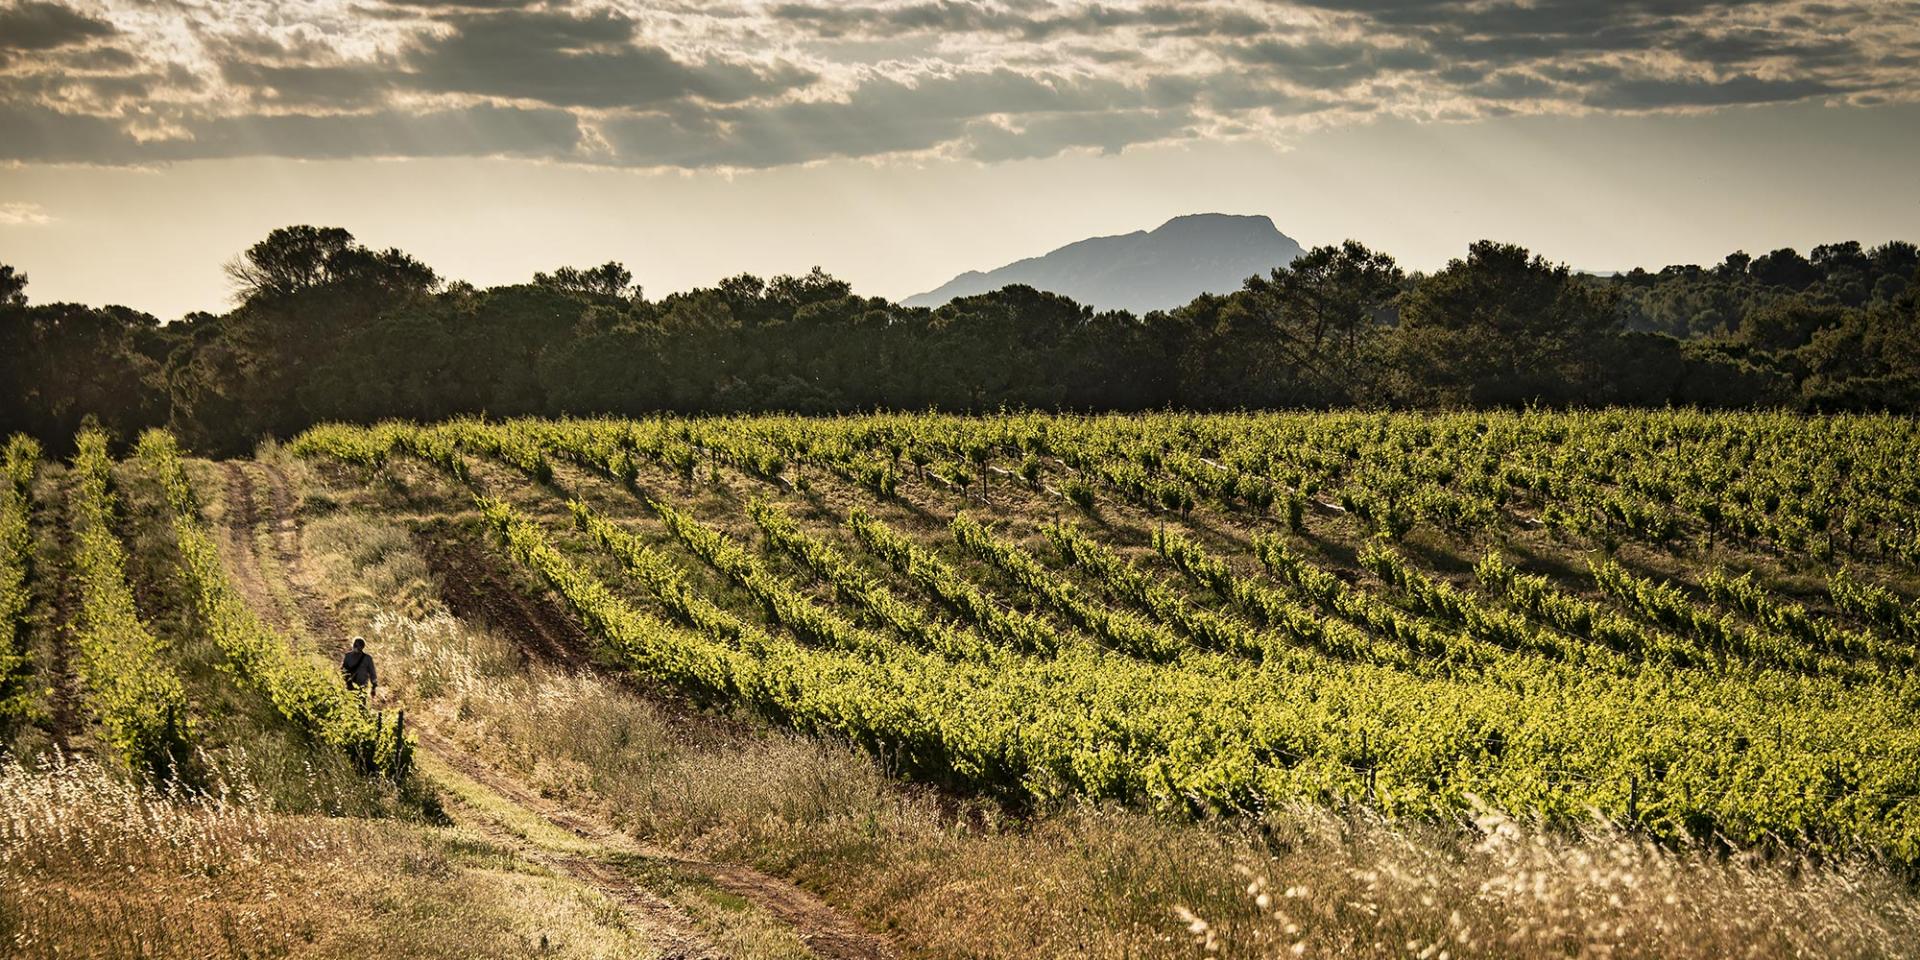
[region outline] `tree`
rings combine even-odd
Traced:
[[[1392,339],[1392,351],[1401,379],[1401,400],[1448,405],[1518,405],[1531,402],[1595,402],[1595,388],[1606,372],[1595,367],[1610,353],[1618,326],[1615,308],[1617,294],[1609,287],[1573,276],[1565,265],[1554,265],[1518,246],[1481,241],[1471,245],[1468,257],[1417,283],[1401,302],[1400,324]]]
[[[1804,403],[1818,410],[1851,409],[1913,411],[1920,403],[1920,298],[1907,293],[1891,303],[1877,303],[1866,309],[1845,311],[1842,320],[1819,329],[1794,356],[1808,374],[1801,386]]]
[[[19,430],[39,436],[55,449],[64,449],[84,417],[91,415],[124,437],[164,421],[165,407],[158,360],[169,346],[154,317],[122,307],[91,308],[71,302],[29,306],[20,298],[0,305],[0,411],[0,437]]]
[[[1307,395],[1281,402],[1348,402],[1367,393],[1372,367],[1378,360],[1377,341],[1392,316],[1392,305],[1406,279],[1392,257],[1375,252],[1350,239],[1339,246],[1317,247],[1266,277],[1250,277],[1242,293],[1233,298],[1258,321],[1247,335],[1268,342]]]
[[[246,301],[264,297],[286,296],[325,283],[328,263],[331,256],[354,245],[354,237],[342,228],[318,228],[304,225],[277,229],[226,265],[225,271],[236,286],[236,299]]]
[[[1791,248],[1781,248],[1753,260],[1749,269],[1750,274],[1764,284],[1785,287],[1795,290],[1803,290],[1819,280],[1822,275],[1819,269]]]
[[[851,285],[824,272],[819,266],[814,266],[807,275],[799,276],[783,275],[775,278],[767,287],[767,298],[785,306],[790,314],[807,305],[842,300],[852,293]]]
[[[314,289],[342,285],[389,292],[426,292],[438,283],[434,272],[416,259],[396,249],[375,252],[356,242],[352,234],[341,228],[302,225],[277,229],[226,265],[225,270],[234,283],[236,299],[242,302],[288,298]]]
[[[610,261],[597,267],[581,270],[567,266],[559,267],[551,274],[537,272],[532,279],[535,285],[584,296],[628,301],[641,299],[641,289],[632,283],[632,273],[618,261]]]
[[[619,262],[536,274],[533,282],[490,288],[439,284],[432,270],[401,251],[367,249],[342,229],[296,225],[272,232],[230,264],[241,302],[225,314],[195,314],[168,326],[124,308],[26,304],[26,276],[0,264],[0,435],[22,429],[59,445],[88,413],[123,435],[166,421],[202,453],[243,453],[263,435],[287,436],[320,420],[612,412],[1038,407],[1113,410],[1182,406],[1199,410],[1387,403],[1430,406],[1623,403],[1920,410],[1920,250],[1907,243],[1821,245],[1806,259],[1791,250],[1601,277],[1576,275],[1519,247],[1482,241],[1435,275],[1406,277],[1392,259],[1353,242],[1318,248],[1227,295],[1203,295],[1172,311],[1095,313],[1070,299],[1017,284],[928,311],[861,296],[822,270],[765,280],[745,274],[649,303]]]
[[[1735,339],[1756,348],[1769,351],[1790,351],[1805,345],[1821,330],[1844,324],[1855,311],[1835,304],[1817,302],[1806,296],[1802,295],[1769,301],[1747,312],[1741,320]]]
[[[955,299],[933,311],[921,339],[922,353],[909,372],[936,392],[937,402],[952,409],[981,410],[1008,403],[1045,407],[1061,403],[1065,392],[1057,374],[1061,365],[1058,347],[1073,331],[1092,320],[1092,310],[1067,297],[1017,283],[992,292]]]
[[[24,291],[28,281],[27,274],[17,272],[11,265],[0,264],[0,306],[24,306],[27,301]]]
[[[1911,281],[1920,273],[1920,248],[1912,243],[1901,241],[1891,241],[1871,249],[1868,254],[1872,261],[1874,274],[1881,276],[1894,276]]]

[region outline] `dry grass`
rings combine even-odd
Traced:
[[[652,956],[642,931],[629,929],[617,905],[577,885],[545,874],[497,848],[462,835],[394,822],[274,814],[254,788],[222,779],[211,793],[168,795],[129,783],[89,761],[0,766],[0,950],[9,957],[499,957],[557,956],[613,958]]]
[[[1114,808],[1071,805],[1016,820],[978,802],[938,796],[891,781],[871,759],[842,745],[795,737],[736,717],[706,717],[593,675],[570,675],[526,664],[511,643],[450,617],[436,601],[432,577],[404,532],[387,520],[342,512],[312,524],[307,545],[347,619],[380,651],[391,692],[474,753],[552,798],[597,814],[642,839],[787,876],[893,936],[915,955],[933,957],[1579,956],[1666,957],[1789,956],[1883,957],[1920,954],[1920,910],[1910,890],[1872,865],[1753,861],[1666,850],[1598,828],[1588,837],[1542,832],[1493,813],[1457,828],[1385,823],[1363,811],[1285,810],[1261,818],[1194,824]]]
[[[190,688],[198,749],[173,785],[160,790],[84,756],[93,741],[79,725],[70,741],[80,758],[63,757],[40,726],[15,739],[0,755],[0,957],[41,957],[651,957],[655,939],[617,902],[527,856],[467,832],[428,827],[435,804],[416,782],[402,789],[361,776],[346,759],[316,745],[233,679],[219,651],[194,623],[176,574],[177,555],[159,520],[158,490],[139,470],[121,469],[131,577],[144,613],[175,643],[174,661]],[[38,533],[47,550],[33,647],[40,663],[48,663],[60,618],[52,602],[62,555],[56,529],[45,523]]]
[[[1241,869],[1255,914],[1220,926],[1195,911],[1182,913],[1198,946],[1254,948],[1255,955],[1401,955],[1428,958],[1493,956],[1668,957],[1896,957],[1920,952],[1920,908],[1907,888],[1870,863],[1850,863],[1815,867],[1800,861],[1771,862],[1668,850],[1602,825],[1579,837],[1535,829],[1489,809],[1459,834],[1413,831],[1387,823],[1294,814],[1285,853],[1257,869]]]

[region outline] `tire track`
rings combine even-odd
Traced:
[[[553,827],[607,849],[637,856],[700,876],[715,887],[742,898],[789,926],[803,946],[824,960],[890,960],[894,955],[887,942],[856,924],[817,897],[792,884],[742,865],[706,861],[639,844],[595,818],[545,799],[511,777],[482,762],[421,724],[413,727],[420,746],[462,776]],[[574,669],[589,667],[591,641],[573,619],[529,597],[467,543],[445,543],[416,531],[416,542],[442,583],[443,600],[458,617],[485,619],[523,650],[523,657]],[[268,476],[275,546],[298,608],[311,625],[338,623],[325,602],[306,587],[302,538],[289,480],[274,464],[261,464]],[[585,855],[559,859],[555,866],[648,916],[657,927],[687,930],[670,904],[624,877],[619,867]],[[254,522],[250,479],[229,463],[229,489],[247,494],[245,519],[250,531]],[[695,941],[682,936],[668,956],[702,957]],[[255,568],[254,575],[261,596],[268,596]]]
[[[219,529],[220,545],[232,584],[248,601],[253,610],[278,632],[290,633],[291,619],[273,594],[261,572],[255,555],[254,530],[258,522],[252,481],[241,461],[228,460],[221,464],[225,480],[223,521]]]
[[[787,882],[742,865],[721,863],[682,856],[659,848],[639,844],[596,819],[547,800],[496,769],[481,762],[431,731],[415,728],[420,745],[463,776],[563,830],[591,843],[695,873],[720,889],[751,902],[793,928],[800,942],[823,960],[891,960],[893,954],[885,942],[845,918],[819,898]]]
[[[724,955],[684,911],[585,850],[554,844],[543,844],[518,832],[504,820],[460,796],[446,796],[446,805],[460,814],[456,821],[501,847],[515,851],[521,858],[544,866],[619,903],[628,915],[647,930],[661,960],[724,960]],[[471,781],[474,787],[493,793],[498,801],[528,811],[524,791],[508,791],[456,747],[425,729],[414,729],[420,747],[459,777]],[[592,842],[590,835],[576,830],[575,835]],[[547,821],[556,826],[565,826],[554,820]]]
[[[72,637],[80,604],[77,572],[74,568],[75,538],[72,526],[72,478],[66,475],[58,485],[58,507],[35,510],[49,526],[55,556],[37,556],[32,581],[37,587],[35,594],[44,606],[38,625],[46,631],[48,658],[46,673],[48,684],[48,735],[59,751],[70,756],[74,751],[73,742],[85,723],[79,707],[80,695],[73,665]]]
[[[304,562],[304,527],[299,520],[296,497],[290,480],[277,465],[255,462],[267,476],[270,531],[277,562],[287,582],[288,594],[298,616],[312,634],[310,646],[324,654],[338,656],[337,650],[328,647],[322,638],[330,638],[343,649],[348,639],[335,611],[313,591]]]
[[[474,806],[462,804],[469,815],[461,821],[466,826],[618,902],[642,928],[656,933],[661,956],[681,960],[716,960],[720,956],[683,915],[655,895],[584,857],[541,849],[517,837],[494,818]],[[222,465],[225,481],[226,511],[220,534],[230,581],[252,609],[284,631],[290,621],[260,572],[253,533],[258,523],[253,480],[242,463],[229,460]],[[336,622],[322,600],[300,585],[303,556],[299,551],[298,516],[292,512],[292,497],[270,496],[276,553],[283,546],[288,551],[278,556],[296,603],[311,624]],[[459,771],[475,766],[449,744],[424,729],[413,728],[420,745],[447,766]],[[284,474],[271,482],[277,471],[267,464],[271,485],[285,484]],[[478,778],[471,778],[497,794],[502,793]],[[510,795],[505,795],[507,802],[525,808]]]

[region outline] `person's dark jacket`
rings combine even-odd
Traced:
[[[354,689],[372,686],[377,683],[377,673],[372,657],[361,650],[350,650],[344,656],[341,663],[341,669],[348,687]]]

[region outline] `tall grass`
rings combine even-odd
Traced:
[[[60,957],[231,958],[350,956],[375,960],[444,956],[487,958],[560,957],[603,958],[651,956],[644,932],[628,926],[617,904],[516,859],[512,853],[459,835],[394,822],[275,814],[260,792],[206,755],[197,762],[214,772],[205,791],[157,790],[89,760],[54,757],[38,765],[0,762],[0,955],[25,960]]]

